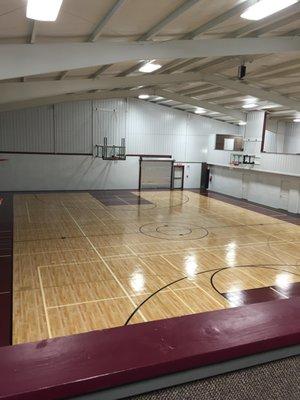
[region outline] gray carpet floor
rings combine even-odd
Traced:
[[[145,394],[127,398],[127,400],[191,400],[198,399],[211,400],[300,400],[300,356],[297,356],[238,371],[173,387]]]

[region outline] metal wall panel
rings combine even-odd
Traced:
[[[286,129],[284,141],[284,152],[289,153],[291,153],[296,154],[294,153],[300,154],[300,123],[287,123],[286,125]]]
[[[93,150],[92,139],[92,105],[90,101],[81,101],[83,102],[62,103],[54,106],[55,124],[55,151],[58,153],[74,153],[91,154]]]
[[[53,119],[53,106],[46,106],[43,107],[14,111],[0,113],[0,151],[23,152],[54,152]]]
[[[103,144],[104,137],[108,137],[108,145],[121,145],[121,138],[126,137],[127,125],[127,99],[109,99],[107,100],[97,100],[93,101],[93,130],[94,144]]]
[[[188,125],[187,134],[190,135],[197,135],[195,136],[203,135],[228,134],[237,135],[241,134],[238,126],[224,122],[219,121],[203,116],[196,115],[192,114],[188,114]]]
[[[78,153],[89,154],[93,152],[93,145],[103,143],[103,138],[107,135],[109,144],[119,144],[122,137],[126,137],[127,152],[137,154],[141,153],[150,154],[171,154],[176,160],[198,162],[205,161],[208,149],[209,137],[213,134],[222,133],[226,134],[230,133],[237,134],[239,129],[233,125],[200,116],[192,115],[188,113],[135,99],[111,99],[105,100],[85,101],[59,104],[54,106],[54,114],[52,114],[53,107],[45,108],[50,112],[48,118],[39,115],[38,109],[13,112],[11,118],[6,117],[8,113],[2,113],[2,118],[6,124],[15,124],[17,120],[21,121],[15,135],[19,145],[17,149],[21,151],[32,151],[37,148],[45,151],[61,153]],[[10,142],[5,142],[2,147],[7,150],[16,151],[16,145]],[[28,131],[33,132],[32,136],[20,129],[28,123]],[[33,126],[42,124],[40,129],[42,140],[39,141],[39,133]],[[22,113],[26,114],[26,124]],[[5,141],[9,135],[5,135]],[[48,129],[52,130],[50,135]],[[32,114],[32,118],[27,117]]]

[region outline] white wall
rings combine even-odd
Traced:
[[[104,161],[88,154],[95,153],[94,145],[103,143],[103,138],[107,135],[109,144],[119,144],[122,137],[126,137],[127,153],[136,154],[170,154],[179,162],[185,164],[185,188],[200,187],[201,162],[207,159],[209,139],[218,133],[237,134],[237,128],[233,125],[177,110],[133,99],[114,99],[110,100],[75,102],[18,111],[0,113],[0,151],[16,151],[62,153],[71,153],[67,155],[47,154],[7,154],[1,155],[9,160],[0,164],[0,190],[70,190],[127,188],[134,189],[138,187],[138,175],[139,171],[138,158],[128,157],[126,161]]]
[[[300,178],[292,177],[281,175],[264,173],[247,170],[232,169],[218,166],[211,166],[211,180],[209,188],[214,191],[236,197],[245,199],[255,203],[266,205],[272,207],[286,210],[292,213],[300,213]]]
[[[282,150],[286,153],[295,153],[300,154],[300,123],[287,123],[287,128],[285,136],[284,145],[284,149]]]
[[[248,114],[246,127],[243,134],[245,139],[244,154],[254,154],[261,157],[257,161],[261,164],[242,168],[229,167],[231,152],[214,150],[214,145],[213,138],[210,139],[210,143],[208,149],[208,163],[213,164],[211,167],[211,181],[209,187],[211,190],[233,196],[239,198],[243,198],[253,202],[266,205],[271,207],[283,209],[293,213],[300,213],[300,155],[264,153],[260,152],[261,146],[263,122],[263,113],[260,111]],[[300,130],[296,132],[296,127],[290,128],[291,135],[300,135]]]
[[[267,152],[281,153],[300,154],[300,123],[296,123],[277,121],[279,122],[272,121],[268,121],[267,126],[264,149]]]
[[[71,156],[58,155],[18,154],[8,155],[8,161],[0,164],[1,190],[74,190],[97,189],[115,189],[138,188],[138,183],[139,166],[137,157],[129,158],[125,161],[105,161],[99,158],[81,155]]]

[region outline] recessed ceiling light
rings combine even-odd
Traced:
[[[293,119],[293,122],[298,123],[300,122],[300,118],[297,118]]]
[[[206,113],[206,110],[202,108],[198,107],[194,110],[195,115],[196,114],[202,114]]]
[[[148,62],[141,67],[139,69],[140,72],[146,73],[150,73],[155,71],[161,68],[161,66],[162,65],[152,62],[156,60],[153,60]]]
[[[242,106],[244,109],[249,109],[257,107],[258,105],[254,103],[247,103]]]
[[[63,0],[28,0],[27,4],[26,17],[32,19],[42,21],[55,21],[57,18]]]
[[[245,126],[247,123],[244,121],[239,121],[238,125],[243,126]]]
[[[247,9],[246,10],[241,16],[242,18],[250,20],[260,20],[279,11],[288,7],[296,3],[299,0],[261,0],[256,3]]]
[[[258,99],[258,98],[251,96],[247,96],[249,97],[244,98],[244,102],[250,103],[248,102],[255,103]]]
[[[150,96],[147,94],[141,94],[137,97],[140,99],[148,99]]]

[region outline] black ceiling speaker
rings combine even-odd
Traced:
[[[246,73],[246,66],[244,65],[240,65],[238,68],[238,79],[242,80],[245,77]]]

